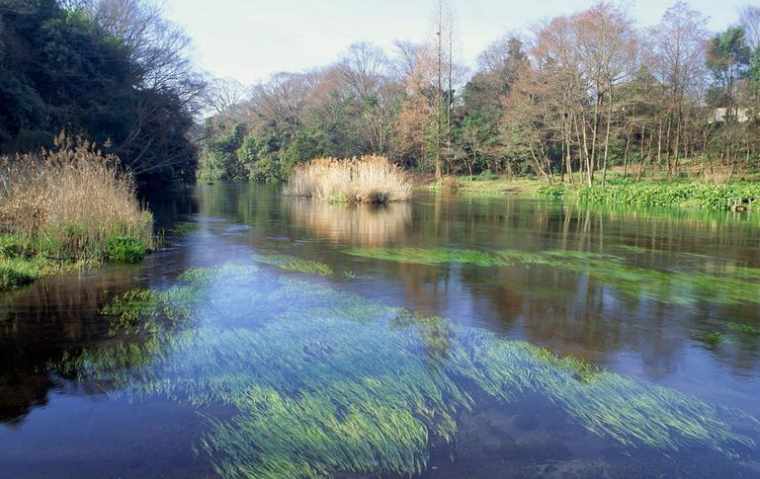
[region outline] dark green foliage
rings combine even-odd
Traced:
[[[65,7],[53,0],[22,2],[11,0],[0,0],[0,106],[0,153],[28,152],[51,146],[54,136],[64,129],[74,134],[85,134],[100,144],[108,144],[107,153],[117,154],[125,165],[133,170],[140,184],[189,179],[194,176],[195,150],[186,138],[193,121],[186,103],[175,88],[167,86],[148,87],[145,80],[146,71],[134,58],[132,51],[122,40],[108,33],[98,24],[90,11],[83,8]]]
[[[144,243],[138,239],[127,237],[114,237],[107,240],[106,245],[106,257],[110,262],[133,264],[138,263],[144,259],[146,252],[146,247]]]

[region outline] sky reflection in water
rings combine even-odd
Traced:
[[[109,448],[102,446],[89,455],[80,450],[94,437],[120,445],[118,425],[124,435],[161,449],[151,475],[162,476],[182,462],[187,477],[325,477],[344,472],[360,477],[414,473],[432,477],[562,475],[598,477],[651,474],[742,477],[756,472],[760,431],[757,421],[757,318],[756,233],[742,224],[722,223],[707,228],[682,220],[630,220],[522,202],[466,202],[429,198],[384,210],[342,210],[279,199],[274,192],[215,188],[200,190],[192,227],[184,227],[174,246],[137,269],[108,271],[69,283],[51,281],[7,298],[0,334],[9,360],[1,387],[11,393],[2,408],[17,425],[0,429],[0,440],[14,445],[0,452],[0,460],[23,477],[44,477],[45,467],[99,462],[123,475],[132,455],[124,453],[105,463]],[[76,422],[87,408],[97,409],[103,425]],[[55,342],[44,347],[30,335],[42,331]],[[136,425],[119,420],[137,410],[145,411]],[[175,447],[162,449],[159,438],[174,438]],[[54,456],[66,436],[72,448]],[[186,427],[170,425],[181,416]],[[66,435],[52,425],[66,425]],[[35,454],[49,459],[35,463]]]

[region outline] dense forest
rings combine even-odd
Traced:
[[[760,160],[760,7],[749,6],[741,10],[735,24],[720,32],[708,32],[706,16],[679,1],[667,9],[657,26],[640,28],[623,8],[610,3],[599,3],[585,11],[548,20],[526,34],[506,35],[481,54],[476,71],[469,72],[455,61],[458,42],[455,17],[442,1],[436,9],[434,34],[429,43],[398,42],[392,54],[365,42],[352,45],[334,64],[301,73],[282,73],[249,89],[233,80],[217,80],[210,86],[216,114],[206,120],[202,137],[200,179],[276,181],[285,177],[292,166],[315,157],[351,157],[368,153],[385,155],[407,168],[430,174],[528,174],[546,178],[559,176],[589,184],[606,177],[608,167],[619,166],[630,177],[695,175],[731,177],[757,168]]]
[[[186,55],[189,39],[180,29],[165,20],[157,4],[136,0],[0,0],[0,154],[28,152],[51,146],[55,137],[64,129],[71,136],[83,136],[93,140],[110,154],[117,155],[142,185],[193,180],[198,158],[189,137],[206,83],[194,70]]]

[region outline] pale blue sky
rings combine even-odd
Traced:
[[[201,68],[215,76],[235,78],[246,84],[264,80],[273,73],[284,71],[302,71],[333,62],[352,42],[368,41],[390,50],[395,39],[422,41],[432,32],[434,0],[167,0],[168,13],[171,19],[185,28],[194,40],[194,55]],[[450,0],[456,11],[459,60],[469,66],[474,65],[477,56],[487,45],[507,32],[525,30],[543,19],[588,8],[594,2],[587,0]],[[709,28],[717,30],[737,21],[739,7],[759,0],[691,0],[690,5],[710,18]],[[634,18],[643,26],[655,24],[672,2],[657,0],[638,0],[634,2],[625,2]]]

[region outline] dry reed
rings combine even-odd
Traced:
[[[285,192],[290,195],[307,197],[334,202],[379,203],[385,203],[410,200],[412,193],[412,182],[406,174],[386,158],[381,156],[365,156],[351,159],[319,158],[295,168],[291,175]]]
[[[148,247],[152,246],[152,215],[140,206],[132,177],[120,170],[118,157],[103,154],[91,143],[82,139],[72,140],[62,135],[56,141],[56,149],[42,151],[36,155],[29,154],[0,158],[0,234],[11,234],[30,242],[49,254],[59,255],[63,259],[100,259],[103,255],[106,242],[111,238],[123,236],[141,241]]]

